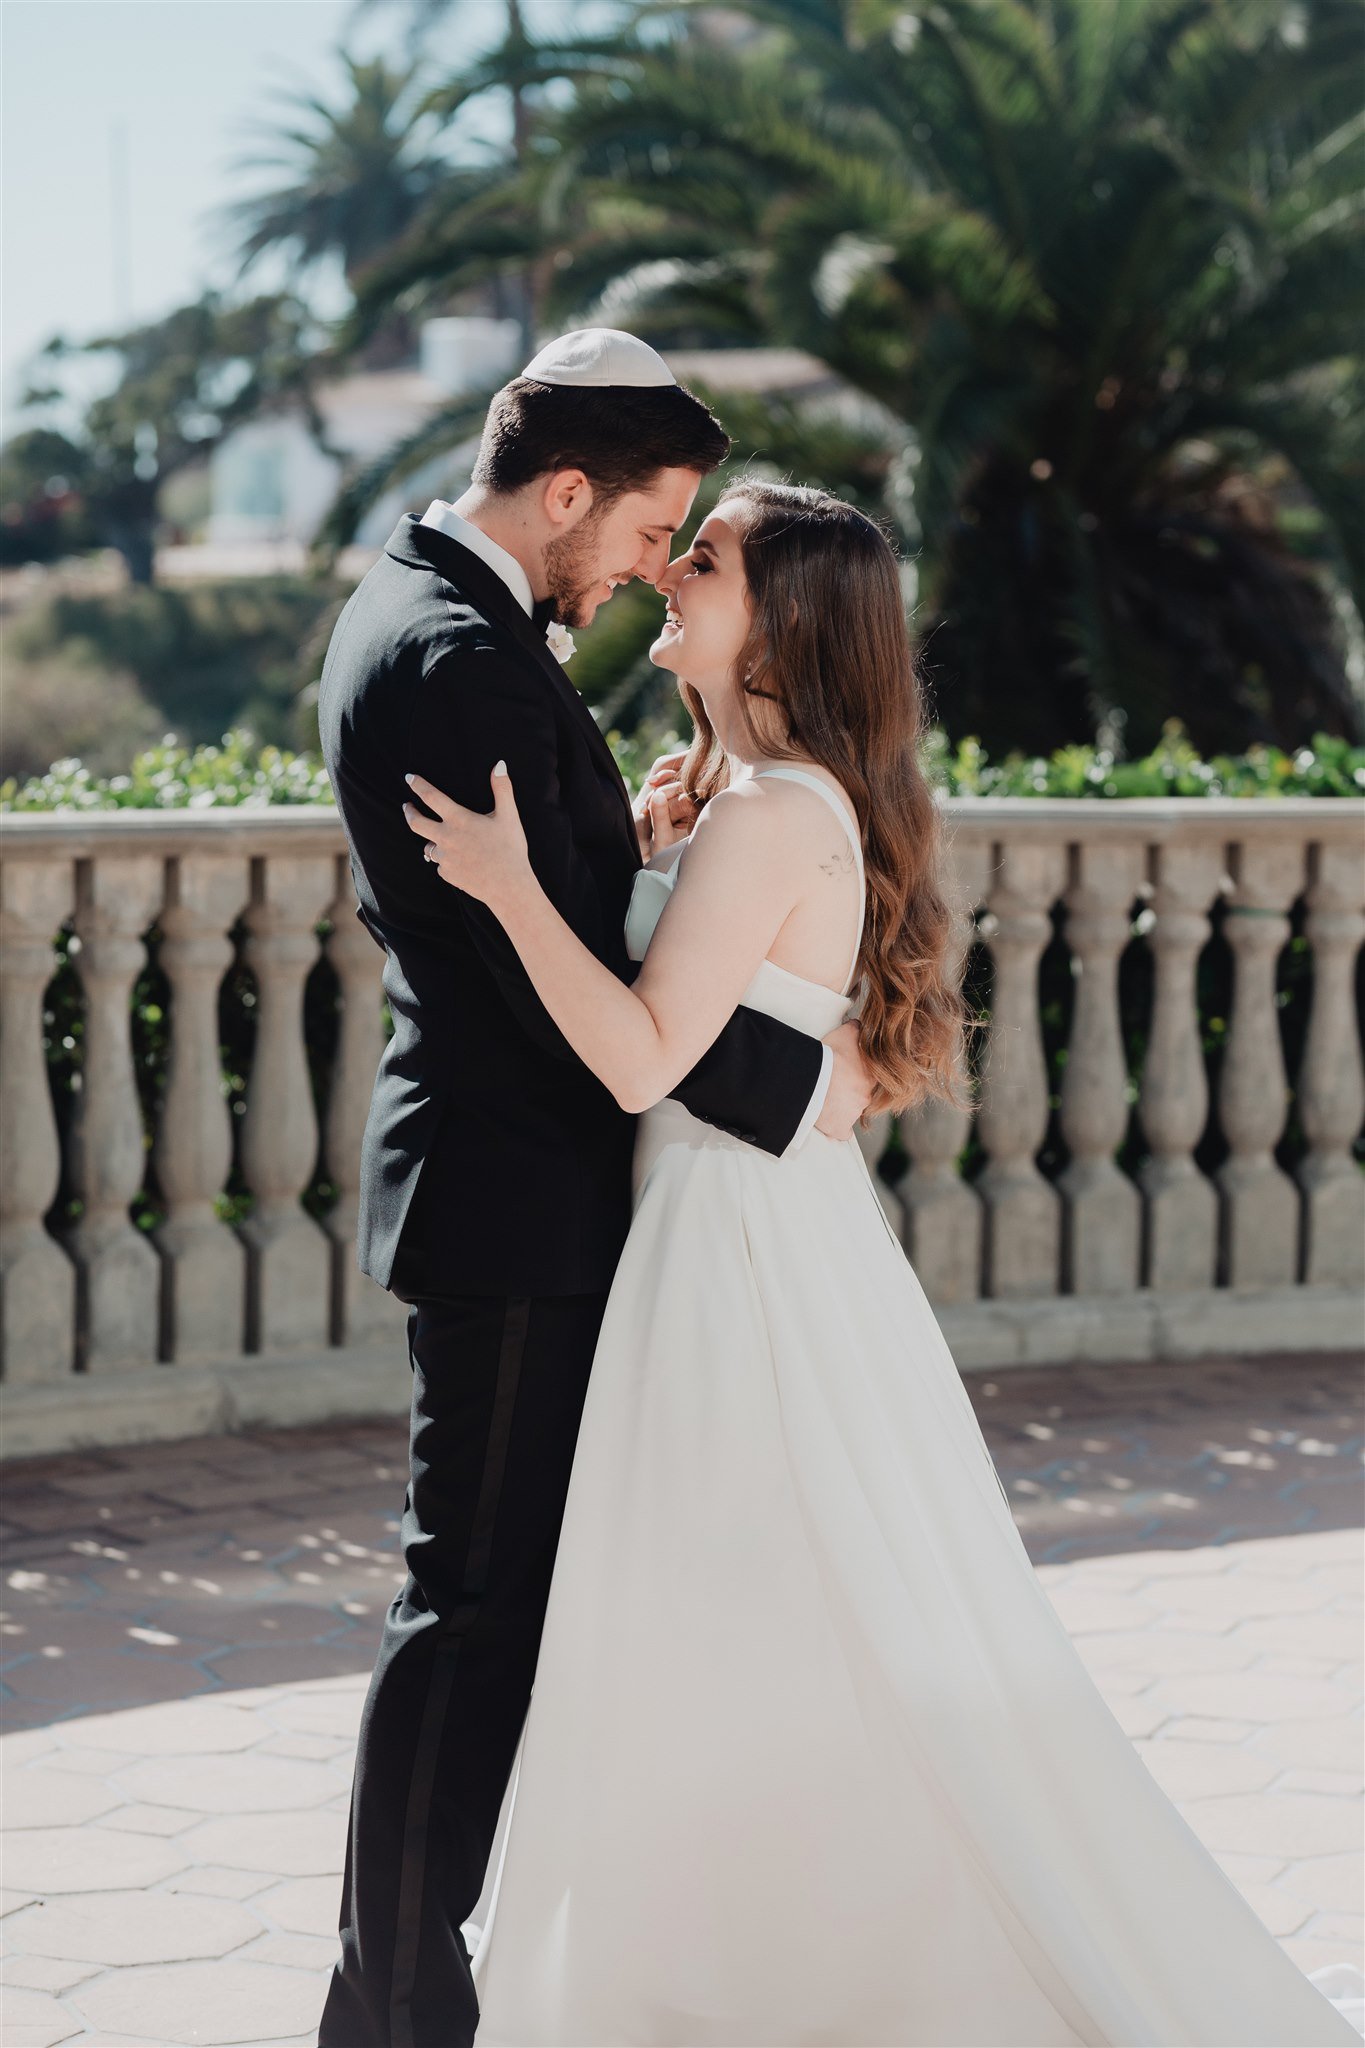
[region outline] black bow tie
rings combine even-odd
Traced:
[[[554,598],[546,598],[534,602],[531,614],[532,625],[540,632],[544,633],[554,619],[555,605]]]

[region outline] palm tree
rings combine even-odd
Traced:
[[[451,165],[427,151],[413,105],[417,68],[393,69],[381,58],[364,61],[342,52],[349,93],[343,104],[333,106],[315,94],[283,92],[281,118],[259,124],[263,147],[238,159],[237,172],[267,170],[285,172],[285,182],[223,208],[219,219],[237,237],[242,274],[267,250],[285,250],[302,271],[337,258],[354,293],[371,265],[401,239],[451,175]],[[409,339],[404,321],[395,340],[392,308],[385,324],[391,349],[405,350]]]
[[[921,627],[942,718],[949,728],[1038,749],[1105,731],[1142,751],[1175,713],[1207,749],[1359,729],[1342,646],[1365,601],[1365,538],[1356,515],[1361,477],[1361,117],[1356,72],[1362,13],[1353,0],[746,0],[747,34],[706,13],[657,15],[623,36],[508,51],[503,72],[525,89],[570,80],[564,111],[544,115],[514,195],[482,196],[469,221],[503,204],[546,253],[550,311],[565,321],[607,317],[663,342],[780,342],[809,348],[900,427],[887,449],[882,500],[918,561]],[[448,213],[439,239],[410,235],[394,276],[451,288],[477,260]],[[360,301],[378,307],[390,282],[378,267]]]

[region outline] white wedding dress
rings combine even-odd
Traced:
[[[1151,1777],[1094,1686],[1031,1567],[964,1387],[917,1278],[886,1224],[858,1145],[813,1134],[796,1154],[777,1160],[663,1102],[641,1119],[633,1226],[615,1279],[590,1379],[530,1710],[471,1942],[482,2014],[477,2048],[895,2044],[895,2048],[1327,2048],[1360,2040],[1341,2008],[1288,1958]],[[763,962],[743,1001],[819,1037],[850,1014],[849,997]],[[678,870],[639,875],[626,932],[632,957],[641,958]],[[862,857],[850,814],[816,776],[772,770],[811,784],[838,812]]]

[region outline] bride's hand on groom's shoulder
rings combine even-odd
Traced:
[[[491,813],[478,813],[457,803],[419,775],[409,773],[404,779],[431,817],[408,801],[401,806],[409,829],[426,842],[422,855],[435,866],[440,878],[495,909],[531,874],[527,844],[505,762],[498,762],[489,777],[494,801]]]
[[[684,787],[678,776],[686,751],[679,751],[656,758],[633,806],[641,854],[644,859],[689,836],[699,814],[696,802]]]

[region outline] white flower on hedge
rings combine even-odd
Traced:
[[[546,637],[549,650],[562,665],[572,658],[575,651],[575,642],[569,630],[558,622],[551,622],[546,628]]]

